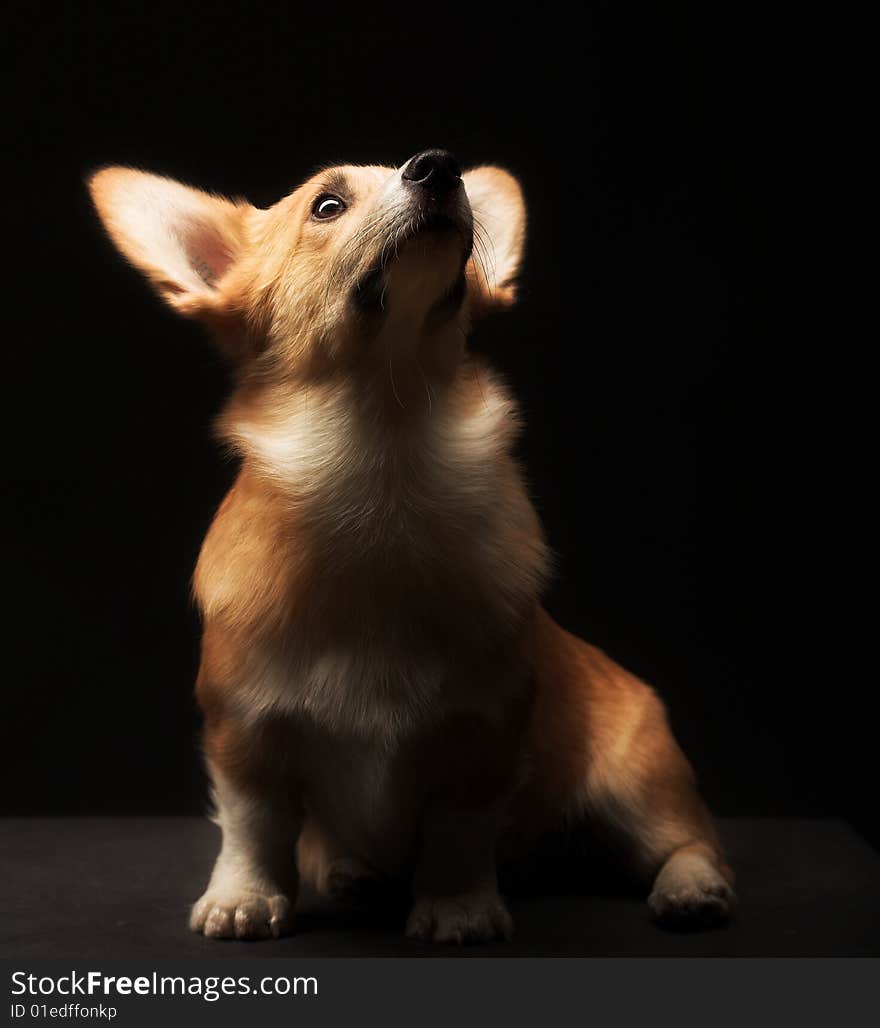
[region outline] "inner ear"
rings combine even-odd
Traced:
[[[233,255],[228,244],[212,226],[206,223],[194,222],[188,228],[177,232],[181,252],[186,258],[190,270],[195,273],[204,285],[213,289],[219,280],[224,277],[233,261]]]

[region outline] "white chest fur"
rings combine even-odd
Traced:
[[[273,713],[300,714],[333,731],[394,740],[420,720],[437,715],[439,704],[467,705],[475,693],[467,687],[483,655],[510,634],[538,593],[546,571],[547,558],[538,521],[508,452],[517,426],[515,408],[504,391],[487,377],[479,388],[482,402],[466,404],[454,395],[427,408],[394,438],[347,387],[316,402],[307,395],[280,399],[260,421],[228,418],[225,428],[260,475],[269,476],[298,512],[304,561],[310,565],[308,600],[281,632],[262,637],[247,656],[247,668],[237,691],[244,713],[253,718]]]

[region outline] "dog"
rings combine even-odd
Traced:
[[[223,843],[205,892],[192,909],[190,927],[212,938],[274,938],[291,931],[299,881],[306,879],[322,894],[349,896],[372,881],[406,881],[412,893],[407,935],[440,943],[486,942],[510,937],[514,925],[498,885],[498,853],[523,852],[564,825],[586,823],[613,836],[645,887],[653,916],[666,924],[707,926],[726,919],[734,907],[733,879],[689,765],[670,732],[663,705],[651,688],[554,622],[540,604],[551,566],[547,544],[512,450],[519,426],[516,404],[492,370],[467,350],[471,322],[514,303],[527,217],[520,184],[504,169],[485,165],[463,173],[448,151],[418,152],[401,167],[347,166],[325,168],[268,210],[216,196],[137,169],[105,167],[88,180],[94,205],[113,242],[173,309],[206,325],[233,368],[234,388],[218,423],[219,434],[241,457],[241,467],[204,540],[193,582],[204,625],[196,694],[204,717],[204,751]]]

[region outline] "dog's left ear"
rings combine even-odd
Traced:
[[[517,180],[508,172],[498,167],[486,166],[470,170],[463,175],[463,181],[474,217],[474,254],[468,265],[468,276],[474,300],[474,312],[478,314],[510,306],[516,298],[516,280],[524,248],[526,221],[526,211],[522,190]]]

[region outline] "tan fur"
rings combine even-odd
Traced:
[[[519,423],[514,402],[492,372],[468,356],[464,344],[472,315],[512,303],[525,230],[525,209],[516,179],[498,168],[476,168],[446,202],[447,221],[417,232],[411,218],[427,201],[390,168],[345,167],[321,172],[272,208],[261,211],[130,169],[105,169],[91,180],[95,204],[116,244],[179,312],[204,320],[233,362],[237,384],[217,427],[242,458],[241,472],[206,536],[194,581],[205,624],[197,695],[205,716],[205,746],[225,842],[208,890],[193,910],[193,927],[208,934],[259,937],[287,931],[298,876],[290,847],[298,842],[299,870],[322,890],[335,893],[356,878],[413,876],[415,898],[409,933],[441,942],[508,936],[512,924],[495,885],[494,848],[501,834],[530,840],[570,820],[591,817],[626,842],[636,867],[656,883],[650,903],[659,917],[721,916],[733,902],[714,832],[656,694],[597,650],[560,629],[539,606],[550,564],[540,525],[511,452]],[[316,196],[337,193],[348,207],[327,224],[315,216]]]

